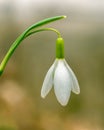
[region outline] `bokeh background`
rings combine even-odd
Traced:
[[[67,15],[67,19],[55,22],[46,26],[57,28],[61,33],[65,41],[65,57],[68,63],[71,67],[75,73],[78,79],[80,86],[81,91],[80,95],[76,95],[71,93],[70,101],[66,107],[62,107],[57,101],[53,89],[49,94],[44,100],[40,96],[40,92],[44,77],[49,68],[54,61],[55,57],[55,47],[56,35],[52,32],[42,32],[30,37],[23,41],[21,45],[18,47],[8,63],[6,68],[3,74],[0,78],[0,130],[103,130],[104,128],[104,1],[102,0],[0,0],[0,61],[1,61],[12,43],[27,27],[36,22],[45,18],[60,15]]]

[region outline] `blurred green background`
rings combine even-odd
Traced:
[[[62,107],[57,101],[53,89],[49,94],[44,100],[40,96],[40,92],[44,77],[46,73],[55,59],[55,47],[56,35],[52,32],[42,32],[30,37],[24,41],[17,49],[8,63],[6,68],[3,74],[0,78],[0,130],[103,130],[104,128],[104,1],[100,0],[0,0],[0,61],[1,61],[12,43],[27,27],[36,22],[45,18],[54,16],[59,15],[67,15],[67,19],[55,22],[46,26],[57,28],[61,33],[65,41],[65,56],[66,60],[71,67],[75,73],[78,79],[80,86],[81,91],[80,95],[76,95],[71,92],[71,97],[69,102],[66,107]]]

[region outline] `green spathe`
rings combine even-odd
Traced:
[[[58,39],[57,37],[56,44],[56,58],[61,59],[65,58],[64,57],[64,42],[63,38],[59,37]]]

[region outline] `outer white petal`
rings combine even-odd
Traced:
[[[54,77],[54,88],[57,99],[60,103],[60,104],[64,106],[67,105],[70,95],[71,92],[72,82],[69,76],[69,72],[67,68],[64,63],[64,60],[58,60],[58,62],[57,66],[55,70]]]
[[[54,62],[54,63],[50,68],[47,73],[44,80],[41,91],[41,97],[44,98],[45,98],[47,94],[48,94],[52,87],[53,83],[53,75],[56,62]]]
[[[72,92],[76,93],[77,94],[81,93],[80,92],[80,89],[77,78],[76,77],[74,73],[70,67],[64,59],[64,61],[69,71],[70,77],[71,78],[73,83],[72,88]]]

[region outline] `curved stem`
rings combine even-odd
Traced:
[[[6,54],[0,65],[0,76],[4,70],[7,63],[10,58],[15,50],[22,41],[27,37],[33,34],[34,33],[47,30],[51,30],[52,32],[52,30],[58,34],[60,37],[60,34],[57,30],[53,29],[42,29],[34,31],[32,30],[38,28],[39,27],[54,21],[59,20],[67,17],[65,16],[57,16],[49,18],[48,18],[40,21],[34,24],[25,30],[14,42],[11,46],[7,53]]]
[[[59,20],[67,17],[63,15],[64,16],[57,16],[49,18],[43,20],[38,22],[39,23],[34,24],[27,29],[24,33],[26,34],[27,33],[31,30],[38,27],[42,26],[51,22],[53,22],[57,20]]]
[[[61,37],[61,35],[59,31],[53,28],[41,28],[43,29],[36,30],[28,33],[24,38],[25,38],[35,33],[43,31],[51,31],[55,32],[58,36],[59,37]]]

